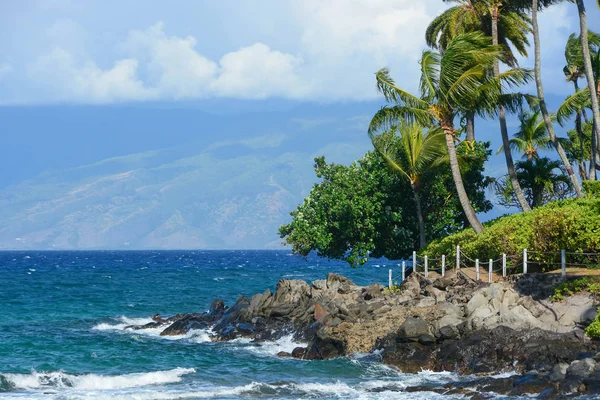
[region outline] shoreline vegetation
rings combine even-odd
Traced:
[[[569,266],[597,269],[600,265],[600,181],[596,180],[596,170],[600,168],[600,108],[600,35],[587,29],[587,12],[582,0],[573,1],[578,10],[581,30],[565,39],[565,81],[575,89],[554,114],[548,110],[543,91],[538,14],[559,1],[545,0],[471,0],[454,2],[428,26],[426,37],[429,48],[422,52],[419,93],[411,93],[397,85],[387,67],[376,72],[376,84],[386,103],[373,117],[367,130],[374,149],[349,166],[328,164],[323,156],[315,159],[314,169],[320,181],[292,214],[292,221],[280,227],[279,235],[294,253],[306,256],[313,251],[323,257],[346,260],[351,267],[360,267],[371,257],[410,260],[414,250],[423,257],[454,259],[458,246],[468,259],[491,260],[508,256],[512,275],[493,283],[483,283],[456,269],[443,276],[412,274],[399,285],[384,289],[376,285],[360,288],[343,277],[330,274],[326,280],[311,282],[280,280],[276,293],[265,292],[249,299],[241,298],[223,316],[229,329],[217,323],[214,340],[229,340],[231,335],[245,335],[261,342],[265,326],[277,332],[290,328],[309,345],[280,356],[307,359],[323,359],[379,350],[383,362],[410,373],[424,369],[486,375],[463,385],[439,388],[439,393],[482,397],[485,392],[514,396],[537,395],[539,399],[600,393],[600,340],[600,318],[597,311],[600,287],[595,277],[564,281],[560,274],[549,274],[560,262],[561,251],[569,253]],[[503,177],[486,177],[483,171],[493,152],[475,125],[476,117],[498,119],[507,171]],[[485,191],[493,192],[499,205],[518,208],[521,212],[481,224],[476,214],[493,209]],[[532,35],[534,66],[530,69],[519,66],[517,59],[528,55]],[[517,265],[526,248],[532,273],[522,274]],[[519,130],[508,132],[506,114],[519,116]],[[535,82],[536,94],[519,92],[528,82]],[[567,137],[556,136],[555,123],[567,128]],[[515,371],[515,376],[492,376]],[[585,80],[586,89],[580,89],[579,80]],[[554,157],[544,155],[554,150]]]

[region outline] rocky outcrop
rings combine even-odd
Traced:
[[[387,295],[379,284],[361,287],[341,275],[329,274],[326,279],[309,283],[296,280],[280,280],[274,294],[268,290],[248,298],[242,296],[228,309],[221,301],[215,301],[208,312],[201,314],[185,314],[166,319],[157,316],[150,325],[130,327],[136,329],[164,327],[162,335],[180,335],[194,329],[211,328],[214,342],[244,337],[259,341],[275,340],[292,332],[297,340],[307,344],[279,356],[313,360],[345,356],[353,353],[380,350],[383,362],[408,373],[415,373],[425,369],[436,371],[454,371],[464,374],[488,374],[513,371],[520,375],[501,379],[482,378],[471,385],[481,391],[492,391],[503,394],[600,392],[600,374],[598,344],[586,338],[581,329],[595,317],[597,305],[594,298],[587,294],[578,294],[556,304],[548,300],[559,278],[552,275],[533,274],[513,277],[504,282],[490,284],[474,281],[459,271],[453,271],[443,278],[427,279],[414,273],[402,284],[398,293]]]

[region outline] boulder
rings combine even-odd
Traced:
[[[431,335],[430,329],[428,325],[425,321],[420,318],[409,317],[403,322],[398,331],[398,339],[401,341],[418,341],[421,336],[427,335]]]
[[[569,366],[566,372],[567,376],[571,377],[582,378],[586,378],[596,369],[597,365],[594,359],[590,358],[585,358],[585,359],[573,361]]]
[[[548,376],[548,379],[553,382],[555,381],[559,381],[564,380],[566,376],[567,370],[569,368],[569,364],[567,363],[559,363],[554,366],[552,370]]]

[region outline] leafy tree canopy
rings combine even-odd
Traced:
[[[369,257],[386,257],[390,259],[399,259],[407,256],[419,246],[419,236],[415,202],[409,181],[391,170],[384,159],[377,153],[372,151],[350,165],[328,164],[323,156],[316,158],[314,166],[317,177],[321,179],[320,183],[315,184],[303,203],[291,213],[292,221],[279,227],[279,234],[295,253],[306,256],[313,250],[323,257],[345,260],[354,267],[363,265]],[[439,238],[466,227],[468,223],[455,193],[453,179],[446,164],[427,170],[427,177],[422,182],[421,192],[427,237],[431,239]],[[464,155],[463,175],[475,209],[484,212],[491,209],[491,203],[485,199],[485,190],[488,180],[483,175],[483,165],[490,154],[487,143],[476,143],[474,149],[467,149],[464,145],[458,146],[458,151]]]

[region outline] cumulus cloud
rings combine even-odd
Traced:
[[[199,97],[207,95],[209,84],[217,77],[218,68],[217,64],[198,53],[195,49],[198,40],[191,36],[183,38],[167,35],[164,31],[164,25],[161,21],[144,31],[131,31],[127,40],[119,46],[129,53],[147,61],[147,66],[149,73],[149,85],[153,85],[157,91],[164,97],[183,98],[192,96]]]
[[[81,26],[71,20],[60,20],[52,25],[47,36],[58,41],[51,49],[19,69],[25,71],[27,82],[21,93],[27,93],[28,102],[48,102],[63,101],[93,103],[128,101],[225,97],[232,98],[261,99],[274,97],[318,101],[363,100],[378,98],[374,83],[374,72],[383,67],[389,67],[398,84],[412,91],[417,90],[419,71],[418,61],[424,46],[424,31],[429,22],[448,5],[436,0],[293,0],[285,10],[291,17],[279,26],[284,28],[281,34],[287,36],[287,40],[274,45],[267,40],[253,40],[239,47],[208,55],[199,48],[199,41],[214,40],[209,32],[195,31],[195,35],[173,34],[167,25],[160,21],[144,29],[131,30],[112,43],[114,52],[109,57],[94,59],[86,49],[95,44],[92,34],[85,41],[64,39],[73,36],[84,37],[86,33],[68,34],[80,31]],[[570,3],[553,7],[542,14],[542,36],[544,65],[561,64],[562,48],[553,37],[558,29],[562,38],[575,29],[575,19],[568,9]],[[544,79],[548,82],[548,92],[560,90],[561,68],[555,67]],[[524,65],[532,65],[532,60],[522,60]],[[0,99],[4,104],[12,99]]]
[[[266,45],[262,43],[257,43],[253,45],[225,55],[220,60],[220,73],[218,78],[212,83],[211,87],[216,95],[229,97],[250,98],[284,97],[293,98],[302,98],[312,91],[299,75],[303,60],[293,55],[272,50]]]
[[[105,69],[99,67],[92,61],[80,62],[69,52],[60,48],[56,48],[48,54],[40,57],[27,68],[27,74],[30,81],[37,82],[46,94],[45,99],[64,101],[76,99],[84,102],[95,103],[103,103],[128,100],[142,100],[156,97],[152,90],[145,87],[143,82],[137,78],[138,62],[134,59],[117,60],[111,68]]]

